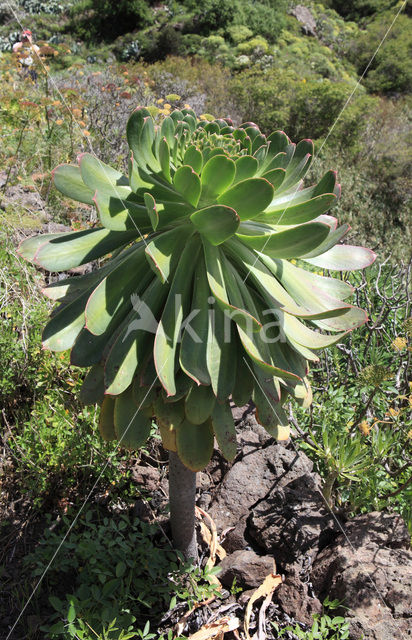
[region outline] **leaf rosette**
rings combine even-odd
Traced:
[[[307,407],[311,401],[307,361],[318,361],[317,352],[341,340],[346,333],[366,322],[366,313],[349,302],[353,289],[342,280],[315,273],[313,267],[334,271],[361,269],[371,264],[376,256],[368,249],[339,244],[349,229],[327,213],[341,195],[335,172],[329,170],[317,184],[303,188],[303,180],[313,158],[313,143],[306,139],[295,145],[279,130],[266,137],[253,122],[235,127],[229,119],[199,120],[191,109],[175,110],[157,126],[146,108],[137,108],[126,125],[130,151],[128,177],[85,152],[78,159],[78,166],[63,164],[54,169],[54,184],[66,197],[95,206],[101,223],[98,227],[70,233],[39,235],[24,241],[19,247],[20,255],[51,272],[61,272],[92,261],[98,266],[88,274],[59,280],[44,288],[45,295],[59,303],[43,333],[44,347],[58,351],[71,349],[71,364],[89,368],[81,392],[82,402],[101,405],[100,432],[106,440],[118,438],[125,447],[139,448],[150,434],[152,416],[156,417],[165,448],[177,452],[183,463],[194,471],[205,467],[212,453],[215,438],[225,458],[233,459],[236,453],[236,434],[229,401],[241,407],[253,398],[259,422],[277,439],[288,438],[288,421],[283,407],[288,395]]]

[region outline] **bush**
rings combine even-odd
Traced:
[[[289,131],[294,139],[298,139],[309,136],[317,139],[325,137],[330,131],[351,93],[351,86],[342,82],[332,82],[326,79],[322,82],[316,81],[310,81],[299,86],[294,96],[290,109]],[[334,141],[342,141],[342,145],[346,148],[353,146],[356,142],[360,132],[364,126],[363,116],[367,113],[373,100],[361,97],[353,98],[342,114],[342,118],[336,124],[338,131],[334,131]]]
[[[394,2],[390,0],[332,0],[332,7],[341,15],[350,20],[355,20],[381,12],[393,6]]]
[[[236,22],[243,25],[248,25],[254,34],[262,36],[272,43],[277,40],[286,23],[286,16],[287,2],[284,0],[279,0],[275,1],[271,0],[256,2],[252,3],[244,0],[238,3],[238,9],[236,13]]]
[[[66,10],[71,6],[72,2],[67,0],[64,2],[57,0],[19,0],[20,5],[27,13],[32,14],[46,13],[55,14],[59,14]]]
[[[239,44],[239,43],[249,39],[254,35],[251,29],[243,25],[233,25],[227,29],[228,34],[230,38],[235,45]]]
[[[265,74],[254,69],[248,69],[238,73],[233,79],[229,88],[231,94],[236,101],[237,107],[240,112],[242,121],[258,121],[262,129],[266,133],[273,130],[287,127],[291,105],[290,95],[296,88],[301,81],[294,70],[268,70]]]
[[[407,15],[400,15],[388,35],[382,46],[377,53],[366,75],[365,84],[369,91],[381,93],[391,93],[395,92],[406,93],[412,92],[412,21]],[[356,66],[358,73],[362,74],[376,50],[377,45],[385,35],[393,18],[393,14],[385,14],[367,26],[367,29],[357,40],[353,41],[350,53],[351,59]]]
[[[236,10],[234,3],[230,0],[206,0],[200,3],[194,0],[186,0],[185,5],[194,12],[194,16],[191,22],[186,25],[186,31],[192,30],[203,35],[208,35],[213,31],[220,29],[225,29],[229,24],[233,22],[235,16]]]
[[[178,601],[192,607],[195,602],[199,602],[217,594],[216,588],[206,582],[209,573],[180,562],[176,552],[169,548],[167,540],[159,534],[158,524],[148,524],[124,514],[116,517],[103,516],[95,509],[88,508],[66,539],[62,537],[71,524],[71,519],[64,517],[60,528],[56,531],[47,528],[37,549],[24,561],[34,580],[43,574],[56,549],[61,544],[58,561],[53,564],[47,572],[46,587],[49,596],[48,624],[41,627],[49,638],[92,638],[88,631],[92,628],[96,637],[112,640],[141,637],[165,639],[159,628],[159,621],[167,610],[174,607]],[[154,630],[159,631],[159,635],[141,635],[140,628],[148,630],[149,626]]]
[[[245,42],[240,43],[237,47],[237,52],[240,54],[249,55],[257,51],[260,53],[267,53],[269,48],[267,41],[262,36],[257,36]]]
[[[109,0],[83,0],[72,8],[72,20],[71,29],[86,42],[98,41],[103,40],[107,42],[133,30],[144,28],[153,23],[153,14],[144,0],[118,0],[114,3]]]

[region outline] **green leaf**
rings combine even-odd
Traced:
[[[216,155],[208,160],[204,166],[201,173],[202,192],[201,197],[201,201],[205,203],[213,201],[231,185],[235,176],[235,165],[234,161],[224,155]]]
[[[363,269],[371,265],[376,260],[376,254],[369,249],[363,247],[346,245],[335,245],[332,249],[315,258],[304,258],[306,262],[319,267],[331,270],[349,271],[352,270]]]
[[[144,270],[142,278],[138,280],[134,277],[145,265],[144,243],[136,246],[135,251],[130,254],[100,282],[88,299],[85,311],[86,327],[90,332],[96,335],[101,335],[105,331],[116,314],[120,312],[122,319],[131,308],[132,304],[131,298],[132,294],[138,294],[147,287],[152,279],[152,274]]]
[[[62,234],[58,233],[56,234],[39,234],[26,239],[22,241],[18,247],[17,252],[21,257],[28,261],[33,261],[39,249],[44,245],[45,245],[54,238],[60,238]]]
[[[119,578],[123,577],[126,571],[126,565],[123,561],[119,561],[116,566],[115,573],[116,577]]]
[[[83,327],[85,322],[85,306],[91,291],[87,291],[67,305],[62,305],[53,316],[46,325],[42,333],[43,348],[55,351],[63,351],[72,347],[76,339]]]
[[[305,259],[311,258],[322,255],[342,240],[344,236],[348,233],[351,228],[349,224],[344,224],[338,228],[331,230],[325,240],[313,250],[301,255],[302,259],[307,260]]]
[[[245,310],[243,302],[238,293],[230,271],[230,264],[228,264],[223,253],[220,249],[214,247],[204,240],[203,244],[208,282],[210,289],[224,313],[226,318],[225,322],[226,324],[232,320],[241,326],[246,330],[258,331],[261,327],[261,323],[247,310]],[[229,302],[228,291],[231,295],[231,302]]]
[[[200,178],[190,165],[184,165],[179,167],[175,173],[173,179],[173,183],[176,190],[181,194],[185,200],[195,207],[198,203],[201,191],[201,185]]]
[[[245,220],[253,218],[263,211],[271,203],[273,196],[273,187],[268,181],[263,178],[251,178],[238,183],[223,193],[218,199],[218,203],[234,208],[241,220]]]
[[[317,319],[311,320],[317,327],[329,331],[343,331],[345,332],[350,331],[364,324],[369,319],[366,311],[354,306],[350,306],[343,314],[333,317],[333,316],[322,319]]]
[[[150,112],[144,107],[138,107],[131,115],[128,120],[126,127],[126,134],[129,147],[130,147],[135,155],[138,154],[140,147],[140,141],[141,133],[143,126],[145,118],[150,117]],[[164,133],[161,135],[165,135]]]
[[[225,246],[230,254],[233,263],[239,265],[242,270],[245,270],[245,276],[252,279],[259,290],[265,295],[270,298],[270,306],[279,307],[295,315],[311,315],[303,308],[298,306],[294,300],[273,276],[263,263],[263,259],[267,257],[262,254],[257,254],[246,247],[238,239],[230,239]],[[242,288],[242,296],[244,292]]]
[[[166,138],[170,150],[172,150],[176,143],[175,134],[175,124],[173,119],[169,115],[162,120],[161,126],[161,136]]]
[[[324,335],[309,328],[296,318],[287,314],[279,312],[279,316],[281,319],[281,324],[286,336],[290,337],[298,343],[311,349],[322,349],[333,345],[341,340],[345,334],[344,332],[332,336]]]
[[[280,391],[279,384],[275,382],[275,379],[267,379],[255,366],[254,371],[255,381],[253,399],[256,406],[256,415],[258,422],[264,426],[268,433],[277,439],[285,440],[289,435],[288,421],[287,416],[280,403]]]
[[[297,267],[284,260],[273,259],[260,253],[260,259],[279,281],[296,302],[316,314],[341,309],[342,314],[348,306],[346,303],[342,303],[341,300],[347,298],[353,294],[353,288],[343,281],[318,275]]]
[[[305,139],[300,141],[296,146],[293,156],[286,168],[286,174],[281,190],[292,185],[296,185],[306,174],[311,164],[314,148],[312,140]]]
[[[72,623],[75,619],[76,617],[76,613],[75,608],[73,602],[71,602],[67,614],[67,619],[68,623]]]
[[[283,231],[277,231],[269,227],[243,223],[240,227],[236,236],[247,246],[265,253],[272,257],[283,258],[295,258],[303,255],[311,251],[321,244],[329,234],[330,228],[325,224],[317,222],[310,223],[287,229]]]
[[[109,260],[103,267],[81,276],[74,276],[53,282],[46,286],[41,292],[52,300],[67,303],[72,301],[89,288],[98,284],[117,264],[118,258]]]
[[[252,156],[245,155],[247,156],[242,156],[235,161],[236,172],[235,175],[234,182],[237,183],[246,179],[253,177],[256,173],[258,169],[258,163],[257,159]]]
[[[192,302],[191,307],[193,317],[187,319],[188,321],[184,331],[180,351],[180,366],[187,375],[199,384],[207,385],[211,382],[207,367],[206,355],[207,351],[208,326],[209,322],[208,316],[209,310],[207,301],[210,293],[205,268],[204,260],[199,258],[194,277],[194,285]]]
[[[153,338],[150,334],[156,332],[156,324],[152,325],[159,313],[167,294],[167,289],[155,278],[142,295],[140,299],[136,297],[133,302],[134,309],[112,346],[106,358],[105,375],[106,393],[117,395],[124,391],[131,383],[138,367],[144,363],[146,358],[153,351]]]
[[[155,140],[155,134],[153,121],[148,110],[142,107],[138,107],[132,114],[128,120],[126,130],[129,147],[130,147],[136,160],[140,166],[148,165],[154,171],[160,171],[160,165],[153,153],[152,147]],[[167,139],[170,147],[170,143],[165,131],[160,134]]]
[[[246,357],[242,354],[237,358],[237,362],[234,387],[232,393],[233,402],[239,407],[245,406],[250,400],[252,396],[253,386],[253,379],[249,369],[245,363]]]
[[[270,348],[272,346],[265,338],[265,334],[262,338],[260,333],[252,333],[244,331],[239,325],[237,328],[240,340],[247,355],[261,368],[272,375],[276,375],[286,380],[292,379],[298,381],[300,377],[290,371],[288,363],[278,358],[273,358]],[[246,306],[250,309],[255,317],[258,317],[258,310],[247,287],[241,287],[241,280],[239,275],[237,275],[238,285]],[[267,331],[266,324],[262,330]]]
[[[228,207],[220,205],[214,205],[195,211],[190,217],[191,221],[203,236],[213,245],[218,245],[223,243],[235,233],[239,225],[239,217],[235,211]]]
[[[118,231],[134,230],[136,236],[140,236],[150,230],[150,226],[147,216],[147,209],[144,204],[136,202],[132,199],[120,199],[104,192],[97,190],[93,199],[98,212],[101,224],[107,229]],[[135,196],[130,197],[135,199]]]
[[[190,165],[197,174],[201,172],[203,161],[203,157],[201,151],[192,145],[187,148],[183,160],[183,165]]]
[[[212,387],[215,395],[219,400],[223,401],[227,399],[231,393],[233,388],[233,371],[236,364],[237,353],[233,348],[233,338],[230,323],[218,306],[211,308],[208,317],[208,333],[206,357],[207,365]]]
[[[177,372],[175,381],[176,387],[176,392],[174,396],[167,396],[163,388],[162,392],[162,398],[166,404],[171,404],[177,402],[186,396],[191,387],[194,381],[181,370]]]
[[[288,137],[283,131],[279,130],[270,134],[268,138],[268,142],[270,142],[270,154],[275,157],[279,152],[284,152],[287,147],[290,143],[290,141]]]
[[[89,371],[85,378],[79,394],[79,399],[83,404],[87,405],[102,404],[104,397],[104,368],[99,364],[95,364]]]
[[[285,169],[281,168],[275,168],[263,174],[262,177],[269,181],[272,185],[274,187],[275,191],[281,186],[283,181],[285,177]]]
[[[168,396],[176,393],[175,379],[175,359],[177,344],[184,315],[188,305],[188,296],[192,282],[193,272],[200,247],[197,237],[192,237],[186,245],[181,255],[170,289],[169,293],[159,324],[156,334],[154,346],[154,358],[156,370],[160,381]]]
[[[213,452],[213,443],[214,435],[210,419],[202,425],[194,425],[185,420],[177,428],[176,437],[177,451],[180,459],[184,465],[193,471],[197,472],[204,468],[209,462]]]
[[[237,451],[236,431],[232,413],[228,401],[223,404],[216,402],[213,409],[212,418],[212,424],[215,436],[223,456],[229,461],[231,461],[235,458]]]
[[[33,261],[36,264],[50,271],[58,272],[67,270],[94,260],[105,255],[110,252],[129,243],[138,235],[136,230],[120,232],[103,229],[88,229],[90,230],[72,232],[49,236],[44,236],[45,242],[38,250]]]
[[[215,398],[211,386],[198,385],[193,385],[185,399],[185,411],[187,420],[191,423],[198,425],[204,423],[211,415],[215,402]]]
[[[163,427],[169,430],[176,429],[179,424],[185,420],[185,408],[183,400],[171,403],[169,402],[165,403],[162,395],[158,395],[153,407],[156,418],[161,422]]]
[[[153,238],[147,245],[145,251],[146,256],[151,267],[162,283],[166,283],[174,272],[180,258],[181,252],[185,245],[192,230],[189,225],[185,225],[176,227]]]
[[[320,195],[308,200],[299,202],[301,197],[298,191],[295,197],[282,198],[279,195],[279,199],[273,201],[271,205],[267,207],[265,212],[258,219],[271,224],[293,225],[302,224],[310,221],[327,211],[336,203],[337,199],[336,194],[326,194]]]
[[[116,439],[116,434],[114,424],[114,414],[115,398],[109,396],[105,396],[100,410],[99,426],[99,430],[102,437],[105,441],[111,441]]]
[[[120,446],[133,450],[140,448],[146,441],[150,434],[151,424],[151,409],[138,409],[135,404],[133,398],[132,388],[131,386],[116,398],[114,409],[114,421],[116,434],[119,441]]]
[[[94,190],[84,184],[79,167],[67,164],[61,164],[53,170],[52,175],[55,187],[64,195],[80,202],[91,205],[93,204]]]
[[[98,190],[114,196],[118,198],[126,198],[131,192],[128,179],[122,173],[111,167],[89,153],[81,153],[78,158],[81,176],[85,185],[94,191]]]
[[[317,196],[326,193],[336,193],[335,188],[336,190],[336,178],[337,174],[336,171],[327,171],[317,185],[313,188],[313,196]]]
[[[159,149],[159,159],[162,173],[166,180],[170,183],[172,182],[170,170],[170,151],[169,146],[165,137],[160,140]]]
[[[156,203],[153,197],[150,193],[144,193],[144,200],[147,211],[150,221],[152,227],[155,232],[159,222],[159,217],[156,206]]]

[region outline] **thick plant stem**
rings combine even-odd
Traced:
[[[175,452],[169,451],[169,489],[170,513],[173,542],[176,549],[182,552],[186,560],[192,559],[195,564],[197,561],[197,544],[195,530],[195,503],[196,481],[196,473],[184,466]]]

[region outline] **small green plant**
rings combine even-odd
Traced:
[[[48,624],[41,629],[51,638],[93,638],[93,632],[103,640],[125,640],[132,637],[153,638],[164,637],[149,633],[150,627],[156,627],[164,611],[184,602],[190,610],[197,603],[218,594],[210,578],[217,570],[205,571],[183,561],[181,557],[168,547],[165,539],[161,538],[158,527],[124,515],[109,518],[90,508],[81,517],[61,545],[57,561],[48,569],[42,590],[50,594],[49,601],[55,613],[49,614]],[[25,559],[26,567],[34,580],[41,576],[59,545],[63,535],[71,523],[71,516],[64,516],[57,530],[46,529],[37,549]]]
[[[349,513],[356,513],[387,508],[401,512],[412,533],[412,524],[410,504],[411,488],[410,460],[412,453],[412,424],[410,420],[410,409],[412,402],[412,386],[409,375],[410,340],[409,276],[410,266],[393,266],[386,264],[373,266],[359,281],[353,273],[349,280],[356,286],[359,303],[367,309],[371,320],[344,345],[322,357],[321,367],[314,367],[313,374],[317,391],[310,415],[297,407],[296,413],[302,438],[301,446],[314,461],[325,482],[324,493],[330,504]]]
[[[341,616],[332,616],[327,614],[342,606],[338,600],[330,601],[327,596],[323,604],[325,611],[322,615],[317,614],[313,616],[314,620],[311,629],[303,629],[301,625],[297,624],[295,626],[289,625],[281,628],[275,623],[271,623],[274,628],[277,632],[279,638],[290,637],[289,633],[292,633],[294,640],[346,640],[349,636],[349,623]]]

